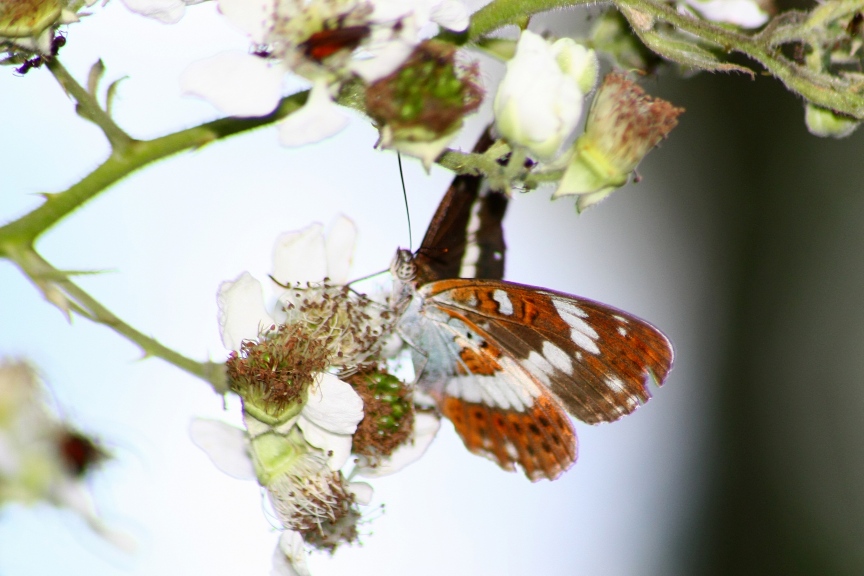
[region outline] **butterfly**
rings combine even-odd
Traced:
[[[390,303],[399,316],[398,331],[412,350],[417,390],[431,397],[471,452],[486,456],[510,472],[518,465],[532,481],[558,478],[577,459],[577,437],[567,412],[587,424],[616,421],[650,399],[648,380],[661,385],[672,367],[673,351],[670,341],[654,326],[626,312],[588,299],[546,289],[503,281],[505,247],[502,224],[508,198],[502,193],[483,189],[481,176],[458,175],[444,196],[416,253],[399,249],[390,268],[395,281]],[[475,150],[482,151],[492,141],[487,132]]]

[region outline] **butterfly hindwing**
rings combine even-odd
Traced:
[[[424,314],[410,317],[417,321],[404,328],[407,334],[415,334],[421,339],[415,357],[415,364],[418,368],[417,386],[434,399],[443,415],[450,419],[469,451],[491,458],[506,470],[513,470],[518,463],[530,479],[555,478],[575,462],[577,449],[575,432],[567,415],[558,402],[545,389],[543,383],[517,363],[513,357],[486,338],[460,314],[452,314],[428,301]]]

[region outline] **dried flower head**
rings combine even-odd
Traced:
[[[620,73],[612,73],[606,76],[595,97],[587,119],[585,133],[573,144],[571,161],[553,197],[573,194],[580,195],[577,206],[580,211],[604,198],[615,189],[624,185],[635,168],[648,152],[662,140],[677,124],[677,117],[685,110],[676,107],[664,100],[647,95],[640,87]]]

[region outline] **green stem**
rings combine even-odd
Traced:
[[[102,129],[112,148],[116,152],[124,150],[135,141],[122,130],[104,110],[100,107],[96,98],[80,85],[69,72],[65,69],[57,58],[49,58],[47,62],[47,67],[64,90],[74,98],[77,103],[76,108],[78,114],[94,123]]]
[[[514,25],[519,26],[528,18],[536,14],[556,9],[589,4],[597,4],[596,0],[494,0],[472,15],[470,24],[467,33],[467,41],[474,41],[507,25]]]
[[[859,118],[864,118],[864,97],[861,86],[854,85],[847,80],[799,66],[788,60],[775,48],[761,42],[758,38],[678,12],[672,6],[657,0],[614,0],[614,4],[619,8],[628,8],[668,23],[685,32],[692,34],[727,50],[739,52],[748,56],[760,63],[773,75],[779,79],[791,90],[824,107]]]
[[[197,149],[222,138],[274,123],[294,112],[305,103],[308,93],[304,92],[284,98],[278,108],[269,115],[255,118],[225,118],[148,141],[130,140],[127,146],[115,150],[105,162],[66,191],[45,195],[45,203],[19,219],[0,228],[0,256],[3,252],[2,247],[15,244],[30,246],[47,229],[113,184],[146,165],[183,151]]]
[[[188,358],[163,345],[154,339],[143,334],[124,322],[69,279],[65,273],[55,268],[31,248],[18,245],[3,247],[6,255],[12,260],[43,294],[46,298],[67,313],[71,310],[92,321],[109,327],[138,346],[146,356],[158,357],[188,373],[209,382],[217,393],[223,394],[228,390],[223,364],[211,362],[198,362]]]

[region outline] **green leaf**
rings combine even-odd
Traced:
[[[96,98],[98,85],[106,69],[101,59],[99,59],[92,65],[88,75],[87,86],[87,92]]]
[[[121,81],[126,80],[129,76],[123,76],[110,84],[106,93],[106,104],[105,106],[106,112],[110,117],[112,114],[112,107],[114,99],[116,95],[116,91],[118,86]]]

